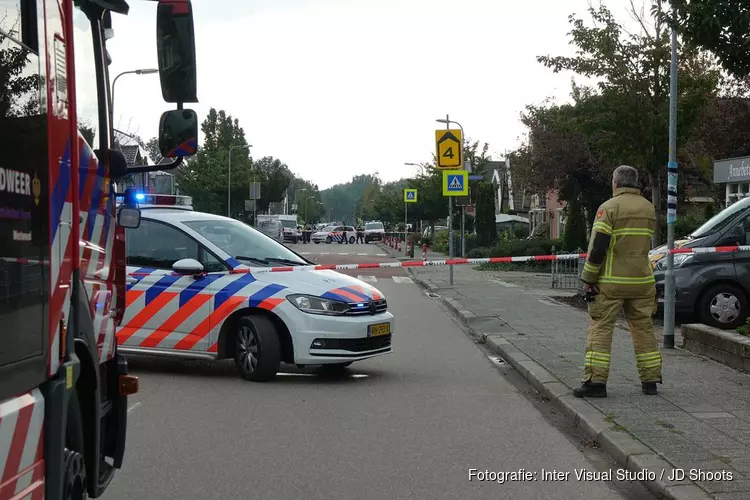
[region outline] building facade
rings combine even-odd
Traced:
[[[744,197],[750,195],[750,156],[740,157],[714,161],[713,180],[715,184],[725,184],[725,205],[727,206]]]

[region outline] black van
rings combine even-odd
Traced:
[[[704,324],[723,329],[733,329],[745,322],[750,312],[750,250],[733,252],[674,254],[674,268],[676,299],[676,313],[696,314]],[[746,245],[750,240],[750,197],[746,197],[724,209],[688,236],[675,241],[675,248],[690,248]],[[666,244],[651,251],[649,256],[653,266],[659,303],[663,304],[666,264]]]

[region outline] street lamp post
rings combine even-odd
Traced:
[[[454,245],[452,211],[452,197],[449,197],[449,254],[450,258],[454,258]],[[463,128],[460,123],[449,119],[449,115],[446,115],[446,119],[437,119],[436,122],[445,124],[447,129],[450,129],[450,124],[452,123],[458,125],[461,131],[463,141],[466,137]],[[462,258],[465,254],[464,222],[464,211],[462,206],[461,215],[462,213],[461,222],[461,231],[462,253]],[[454,282],[453,275],[453,265],[450,266],[450,283],[452,286]],[[459,145],[462,149],[461,153],[463,153],[463,144]]]
[[[158,69],[150,68],[144,69],[138,69],[126,71],[119,73],[114,79],[112,83],[111,96],[110,117],[110,121],[113,122],[114,118],[114,105],[115,85],[118,79],[122,76],[128,74],[144,75],[158,73],[159,71]]]
[[[248,149],[254,146],[250,145],[237,145],[231,147],[229,151],[228,174],[228,198],[227,217],[231,218],[231,160],[232,156],[231,155],[233,150],[237,148],[243,148]]]
[[[115,76],[112,82],[110,104],[110,116],[109,116],[111,125],[114,127],[114,105],[115,85],[118,79],[122,76],[128,74],[144,75],[158,73],[159,69],[149,68],[144,69],[140,69],[130,70],[122,72]],[[144,172],[141,176],[148,176]],[[114,140],[113,136],[110,140]],[[144,177],[141,177],[142,181]],[[148,185],[145,182],[144,185]]]

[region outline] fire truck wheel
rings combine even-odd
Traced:
[[[263,382],[271,380],[277,375],[281,361],[281,344],[278,334],[274,325],[267,317],[259,315],[241,317],[238,321],[235,344],[235,364],[241,376],[246,380],[258,382]]]
[[[326,244],[331,244],[332,240],[330,236],[326,237],[326,241],[325,239]]]
[[[86,486],[86,471],[83,453],[84,447],[84,439],[82,417],[80,406],[76,390],[71,393],[67,418],[66,439],[66,446],[64,450],[64,464],[63,493],[62,498],[66,500],[86,500],[88,496]]]

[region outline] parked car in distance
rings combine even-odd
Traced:
[[[364,231],[364,239],[365,243],[369,243],[371,241],[382,241],[384,237],[385,229],[383,223],[379,221],[370,221],[365,224]]]

